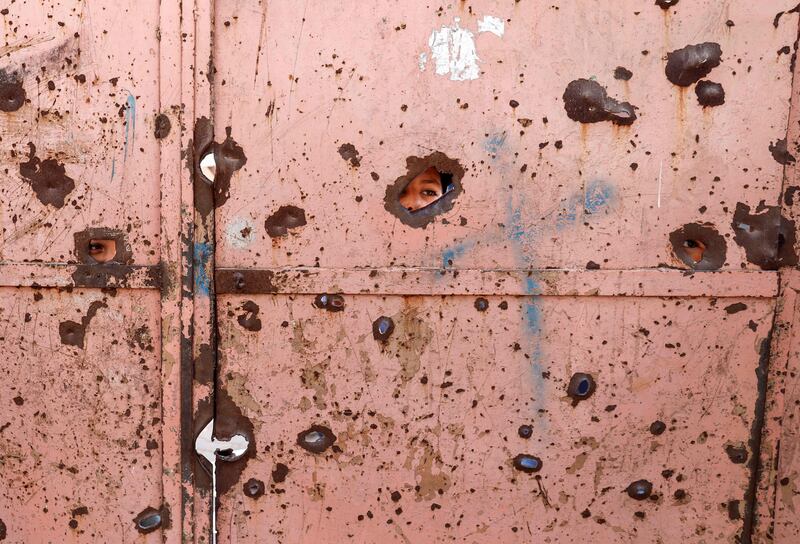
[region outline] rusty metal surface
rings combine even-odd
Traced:
[[[767,299],[565,298],[485,297],[489,308],[480,312],[473,297],[401,297],[347,296],[343,312],[332,313],[313,307],[311,296],[222,297],[221,302],[221,384],[254,425],[258,455],[247,463],[239,481],[223,498],[223,542],[303,541],[470,542],[574,542],[591,536],[598,542],[730,542],[742,531],[753,409],[757,393],[756,373],[761,345],[771,326],[773,302]],[[328,426],[336,436],[334,446],[319,455],[297,446],[298,434],[312,425]],[[591,373],[598,384],[593,396],[574,405],[566,390],[571,377],[576,372]],[[535,475],[514,470],[511,460],[524,452],[542,459],[542,470]],[[383,314],[393,319],[396,327],[386,343],[373,339],[372,322]],[[627,485],[642,478],[653,483],[653,496],[640,502],[626,495]],[[256,499],[245,496],[242,485],[251,478],[263,480],[267,493]],[[280,463],[289,468],[284,481],[273,475]],[[533,426],[531,438],[519,437],[520,425]],[[666,427],[657,436],[651,429],[658,420]]]
[[[0,473],[4,482],[0,493],[0,517],[4,525],[4,537],[10,543],[119,541],[132,542],[161,542],[160,534],[140,535],[132,520],[147,507],[162,509],[161,373],[157,292],[1,288],[0,293],[0,349],[3,354],[0,394],[3,413],[0,417]],[[177,505],[164,505],[169,512]]]
[[[228,138],[241,148],[247,162],[220,189],[215,209],[219,344],[217,419],[227,418],[226,433],[251,433],[257,452],[223,468],[220,541],[489,541],[750,542],[756,521],[762,425],[765,421],[772,321],[782,276],[774,270],[797,264],[793,218],[782,215],[783,171],[795,150],[786,144],[798,23],[793,3],[679,2],[666,10],[652,2],[468,3],[412,8],[394,3],[320,5],[242,0],[215,6],[213,99],[216,142]],[[422,164],[457,172],[457,189],[427,218],[409,217],[393,199]],[[592,398],[573,407],[566,392],[573,372],[590,372],[597,386]],[[373,337],[373,321],[391,315],[396,327],[386,346]],[[513,467],[524,452],[542,459],[542,471],[530,475]],[[301,445],[303,432],[335,443],[320,454]],[[706,255],[695,263],[685,248],[701,240]],[[521,440],[516,429],[529,421],[533,437]],[[640,478],[639,489],[642,503],[624,491]]]

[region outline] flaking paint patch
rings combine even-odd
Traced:
[[[253,242],[256,226],[249,219],[240,217],[232,219],[228,224],[225,233],[227,241],[231,246],[237,249],[245,249]]]
[[[449,79],[453,81],[462,81],[478,79],[480,71],[478,65],[479,60],[474,39],[474,35],[470,30],[460,27],[460,18],[455,18],[452,26],[443,25],[439,30],[434,30],[431,34],[428,41],[431,57],[435,64],[435,74],[445,76],[449,74]]]
[[[489,15],[485,15],[483,19],[478,21],[478,33],[490,32],[499,37],[503,37],[505,29],[504,22],[502,19]]]

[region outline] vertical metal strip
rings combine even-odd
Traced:
[[[794,325],[800,318],[797,295],[800,284],[800,273],[795,269],[784,268],[778,271],[779,290],[771,334],[767,364],[763,396],[759,396],[760,405],[756,412],[762,426],[753,430],[759,432],[753,453],[753,468],[752,481],[746,498],[745,525],[741,541],[745,544],[769,542],[775,544],[790,544],[800,540],[800,528],[796,524],[794,511],[788,514],[793,520],[784,528],[780,518],[788,516],[784,508],[791,505],[780,505],[781,449],[784,435],[796,435],[793,430],[787,428],[796,422],[786,414],[797,409],[787,396],[798,384],[797,372],[800,368],[796,353],[800,332]],[[797,52],[800,41],[800,17],[791,65],[793,69],[788,123],[786,133],[787,150],[794,153],[800,143],[800,78],[798,74]],[[784,167],[781,190],[778,196],[782,216],[797,223],[800,218],[800,193],[796,198],[791,195],[800,180],[796,163]]]

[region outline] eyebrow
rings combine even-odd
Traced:
[[[441,186],[441,182],[437,180],[429,178],[425,178],[427,179],[423,179],[419,180],[421,184],[435,185],[440,187]]]

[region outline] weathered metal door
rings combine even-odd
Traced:
[[[795,77],[799,11],[791,0],[746,3],[729,0],[493,1],[448,3],[259,1],[102,2],[14,2],[1,10],[5,42],[0,63],[0,119],[4,180],[0,184],[0,343],[3,348],[0,431],[0,540],[11,542],[212,542],[275,542],[661,542],[798,542],[798,372],[796,215],[799,123]],[[412,212],[403,201],[411,183],[432,172],[442,181],[437,202]]]
[[[0,156],[3,164],[0,185],[0,405],[0,541],[15,543],[181,541],[179,380],[178,347],[181,317],[177,310],[180,257],[180,153],[178,137],[158,140],[169,132],[169,117],[160,114],[162,104],[179,104],[172,89],[160,86],[180,64],[174,55],[180,34],[178,5],[159,8],[159,1],[17,2],[0,5],[3,40],[0,52]]]
[[[782,542],[795,541],[773,506],[777,438],[760,441],[766,409],[774,410],[777,391],[766,406],[767,370],[786,367],[786,356],[769,361],[778,301],[797,263],[792,206],[796,188],[783,189],[785,165],[794,165],[794,125],[786,142],[798,18],[791,2],[478,2],[432,4],[241,0],[214,5],[209,90],[218,166],[215,209],[218,352],[215,406],[219,437],[246,436],[251,447],[241,459],[219,465],[219,533],[221,542],[579,542],[749,542],[754,534],[756,496],[762,522],[755,537],[778,531]],[[452,176],[456,189],[422,212],[408,212],[397,200],[405,183],[430,166]],[[793,505],[794,479],[780,491]]]

